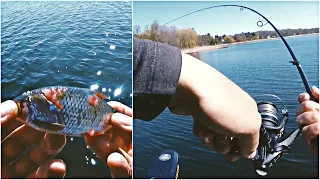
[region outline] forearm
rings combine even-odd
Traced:
[[[212,123],[206,124],[213,130],[217,132],[224,133],[226,132],[221,132],[222,127],[230,127],[226,124],[229,124],[231,120],[234,125],[233,129],[226,129],[231,132],[238,132],[243,135],[244,131],[249,131],[246,133],[255,133],[259,130],[260,124],[252,123],[252,126],[248,125],[244,126],[243,124],[239,124],[239,122],[244,122],[239,119],[248,119],[248,124],[252,121],[256,122],[257,119],[260,118],[255,101],[244,91],[238,86],[222,74],[212,67],[199,60],[194,58],[191,56],[186,54],[182,54],[182,69],[178,84],[178,88],[179,94],[188,94],[189,98],[197,101],[199,105],[205,113],[216,121],[215,125],[221,125],[212,127]],[[198,107],[190,107],[194,109]],[[242,130],[241,127],[245,127]]]

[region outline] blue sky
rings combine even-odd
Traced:
[[[146,25],[150,25],[156,19],[161,25],[180,16],[196,10],[212,6],[224,4],[234,4],[243,5],[256,10],[269,19],[278,29],[291,28],[306,28],[319,27],[319,2],[315,1],[304,2],[304,1],[251,1],[238,1],[234,2],[230,1],[201,1],[203,2],[187,1],[183,2],[179,1],[158,1],[160,2],[153,1],[149,2],[141,1],[133,1],[133,25],[140,25],[143,30]],[[223,7],[206,10],[196,13],[171,23],[169,25],[179,28],[195,28],[198,34],[210,33],[212,35],[226,35],[250,31],[267,30],[273,30],[269,24],[263,27],[257,27],[256,22],[263,19],[261,17],[248,10],[239,11],[241,9],[234,7]]]

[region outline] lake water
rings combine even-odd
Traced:
[[[167,108],[162,114],[150,122],[146,122],[138,120],[134,120],[134,176],[142,178],[145,176],[154,159],[165,149],[172,149],[179,153],[180,157],[180,169],[179,178],[260,178],[255,173],[251,161],[243,158],[233,163],[227,161],[224,156],[203,148],[200,142],[192,133],[192,118],[172,115]],[[296,67],[288,62],[291,58],[282,41],[278,39],[267,41],[257,42],[233,45],[228,48],[213,51],[203,52],[199,54],[200,59],[215,68],[221,72],[251,95],[255,96],[263,94],[275,94],[285,101],[290,117],[286,131],[290,132],[296,128],[295,117],[296,119],[295,111],[298,106],[297,98],[300,93],[305,91],[304,87],[297,70]],[[308,149],[302,137],[300,135],[293,144],[291,150],[291,154],[283,156],[273,167],[269,172],[269,177],[286,178],[319,178],[318,166],[319,162],[318,157],[311,154]],[[319,86],[319,35],[312,35],[308,36],[303,36],[286,38],[302,66],[309,82],[310,86]]]
[[[1,102],[12,99],[26,91],[46,86],[56,85],[89,88],[98,85],[98,90],[108,96],[113,100],[119,101],[131,107],[132,103],[132,33],[132,2],[50,2],[1,2]],[[109,170],[86,145],[83,138],[68,138],[66,146],[56,158],[62,158],[67,166],[66,178],[110,178]]]

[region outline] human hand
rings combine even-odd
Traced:
[[[96,153],[99,158],[109,166],[111,174],[113,178],[132,178],[132,109],[118,102],[112,101],[107,103],[112,106],[117,112],[111,116],[110,124],[111,126],[108,131],[100,135],[91,135],[89,134],[85,136],[85,140],[89,147]]]
[[[296,120],[299,126],[304,126],[302,129],[302,134],[308,145],[310,150],[313,154],[318,155],[319,149],[319,147],[312,144],[311,141],[312,139],[317,137],[318,135],[319,137],[319,103],[310,100],[310,95],[307,93],[302,93],[298,96],[298,100],[300,104],[296,112],[297,116]],[[312,87],[311,91],[312,95],[317,99],[315,100],[319,100],[319,88],[315,87]]]
[[[227,154],[227,158],[232,161],[238,159],[240,155],[249,158],[253,158],[259,141],[259,132],[261,124],[261,117],[258,112],[256,103],[251,97],[235,84],[216,70],[203,62],[188,55],[182,53],[182,67],[177,89],[175,94],[172,98],[168,107],[172,113],[180,115],[191,115],[194,120],[194,124],[193,131],[195,136],[199,137],[206,146],[215,149],[218,153]],[[239,154],[235,156],[230,152],[231,146],[237,150]]]
[[[66,171],[66,165],[61,159],[53,159],[62,149],[66,142],[66,136],[52,134],[41,132],[19,122],[15,119],[18,113],[18,109],[16,103],[10,100],[0,104],[1,119],[1,151],[2,149],[1,158],[1,178],[64,178]]]

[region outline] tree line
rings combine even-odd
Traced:
[[[178,47],[182,49],[185,48],[192,48],[196,46],[204,46],[211,45],[226,44],[236,42],[242,42],[255,40],[260,39],[276,38],[279,35],[274,31],[265,31],[247,32],[243,32],[238,34],[230,35],[221,35],[223,36],[216,35],[212,35],[209,33],[202,35],[197,35],[195,28],[179,29],[174,26],[170,26],[160,25],[158,21],[154,21],[151,25],[145,26],[143,30],[139,25],[135,25],[133,31],[134,36],[143,39],[149,39],[155,41],[161,42],[169,45]],[[319,28],[301,29],[292,29],[289,28],[285,29],[279,30],[283,36],[289,36],[307,34],[315,33],[319,33]]]

